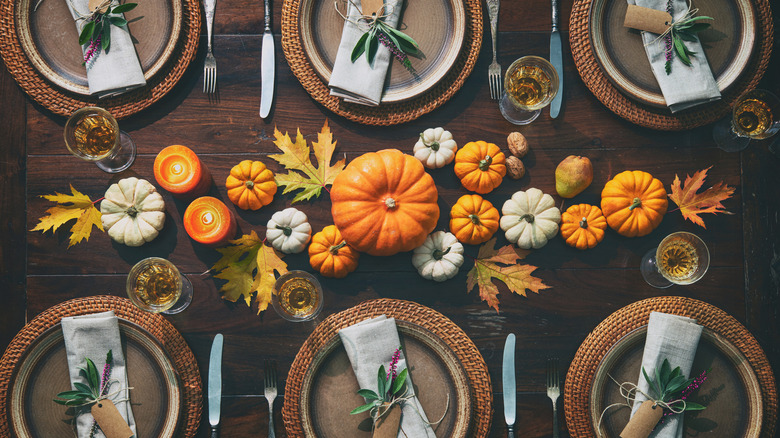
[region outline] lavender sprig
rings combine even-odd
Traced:
[[[387,24],[383,21],[383,17],[378,17],[375,15],[369,20],[368,29],[358,40],[351,54],[351,61],[354,62],[365,53],[369,63],[372,64],[380,42],[391,50],[394,56],[400,60],[406,68],[411,69],[411,63],[408,58],[407,54],[415,54],[419,52],[419,47],[416,41],[401,31]]]

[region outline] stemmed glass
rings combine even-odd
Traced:
[[[279,277],[275,283],[272,304],[277,313],[285,319],[292,322],[302,322],[314,319],[321,311],[323,307],[323,290],[318,280],[310,273],[298,270],[292,270]]]
[[[100,169],[109,173],[117,173],[129,168],[135,159],[136,147],[130,136],[119,129],[116,119],[107,111],[98,107],[85,107],[74,112],[66,122],[64,130],[64,137],[67,148],[74,155],[84,160],[95,162]]]
[[[168,260],[156,257],[150,257],[139,261],[131,270],[126,281],[126,290],[131,302],[143,310],[155,313],[174,314],[181,312],[192,302],[193,290],[191,282]]]
[[[657,248],[653,249],[646,253],[641,262],[640,269],[645,281],[652,286],[658,288],[667,288],[673,284],[684,285],[692,284],[702,278],[708,269],[710,260],[708,248],[702,240],[694,234],[686,232],[675,232],[663,239]]]
[[[733,152],[740,151],[746,148],[751,139],[763,139],[771,137],[780,130],[780,99],[769,91],[759,89],[755,89],[744,94],[738,98],[733,108],[731,119],[722,121],[716,124],[713,131],[713,137],[718,147],[727,152]]]
[[[558,92],[559,84],[559,77],[554,67],[545,59],[535,56],[525,56],[513,62],[506,71],[504,83],[504,93],[499,105],[502,114],[507,121],[517,125],[525,125],[530,123],[538,117],[542,109],[550,103]]]

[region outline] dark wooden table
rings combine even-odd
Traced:
[[[769,142],[756,142],[742,153],[724,153],[713,145],[710,126],[683,132],[659,132],[637,127],[610,113],[583,85],[564,44],[564,104],[561,118],[551,120],[547,109],[535,123],[519,129],[528,138],[532,151],[525,161],[529,173],[520,181],[508,180],[486,197],[499,207],[514,191],[535,187],[554,194],[554,170],[559,161],[572,154],[589,156],[595,167],[594,183],[575,201],[598,204],[602,185],[618,171],[640,169],[652,173],[669,187],[674,177],[712,166],[708,182],[724,181],[738,189],[726,205],[733,215],[706,216],[707,230],[684,220],[679,212],[667,213],[660,227],[646,237],[629,239],[610,231],[601,245],[585,253],[566,246],[560,236],[525,259],[551,288],[524,298],[501,289],[499,315],[465,287],[468,261],[455,279],[442,283],[426,282],[415,272],[408,253],[386,258],[363,256],[357,271],[342,280],[324,279],[325,316],[378,297],[412,300],[437,309],[465,330],[481,351],[493,380],[494,412],[491,436],[505,436],[500,372],[503,342],[508,332],[517,334],[518,437],[551,437],[551,407],[544,390],[544,366],[547,356],[557,356],[567,365],[590,330],[615,310],[648,296],[679,295],[707,301],[733,315],[757,337],[776,370],[780,363],[778,312],[780,308],[780,158],[769,150]],[[287,323],[271,310],[258,316],[255,309],[221,300],[218,290],[223,283],[203,273],[218,259],[218,253],[191,241],[180,221],[186,205],[165,194],[168,214],[163,232],[154,242],[135,249],[113,244],[106,234],[95,231],[89,241],[67,249],[67,233],[29,232],[50,204],[39,196],[68,189],[68,183],[97,200],[114,179],[92,165],[69,155],[62,141],[63,120],[30,101],[4,69],[0,74],[0,211],[3,219],[0,228],[0,345],[3,349],[24,324],[42,311],[65,300],[98,294],[124,295],[125,278],[132,264],[147,256],[167,257],[189,276],[195,287],[194,302],[186,312],[170,318],[195,353],[205,382],[210,343],[215,333],[225,334],[222,437],[265,436],[269,414],[262,393],[262,360],[275,359],[284,377],[301,345],[313,329],[311,325]],[[134,137],[139,152],[135,165],[126,173],[153,180],[152,161],[162,147],[181,143],[195,150],[211,170],[216,182],[211,194],[227,200],[223,182],[231,166],[244,159],[261,159],[274,170],[281,170],[267,155],[276,151],[271,141],[274,127],[293,133],[299,127],[310,141],[327,119],[338,142],[337,153],[351,159],[364,152],[394,147],[409,153],[420,131],[440,125],[452,131],[459,143],[482,139],[504,146],[507,133],[518,129],[504,121],[488,94],[487,67],[491,59],[488,27],[478,64],[462,89],[441,108],[413,122],[393,127],[362,127],[328,112],[308,96],[285,63],[280,46],[280,1],[275,2],[273,20],[277,53],[277,84],[275,104],[268,121],[258,118],[260,95],[260,53],[263,13],[261,1],[221,0],[217,7],[214,52],[219,64],[219,101],[201,93],[203,50],[175,89],[159,103],[119,124]],[[642,255],[671,231],[694,231],[708,244],[713,259],[707,275],[695,285],[658,290],[644,284],[638,268]],[[548,1],[504,1],[500,23],[499,61],[505,66],[521,55],[548,55],[550,13]],[[236,212],[241,232],[263,231],[271,214],[290,205],[293,196],[277,195],[272,204],[256,212]],[[440,206],[449,208],[464,192],[450,168],[433,172],[440,195]],[[327,193],[318,200],[298,205],[309,217],[316,231],[332,222]],[[778,91],[779,68],[776,55],[762,86]],[[306,255],[286,256],[290,269],[310,269]],[[562,7],[564,42],[568,39],[569,0]],[[283,436],[281,400],[276,403],[277,434]],[[447,229],[447,213],[443,210],[438,229]],[[201,427],[198,436],[207,437],[207,427]],[[476,247],[467,247],[467,254],[476,255]]]

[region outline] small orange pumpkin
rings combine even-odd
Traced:
[[[606,220],[602,213],[601,209],[596,206],[585,204],[580,204],[569,207],[562,215],[562,222],[560,226],[561,235],[568,245],[582,250],[592,248],[599,244],[603,240],[607,224]]]
[[[499,212],[490,202],[475,194],[461,196],[453,206],[450,213],[450,230],[460,242],[474,245],[483,243],[491,239],[499,227]]]
[[[644,236],[653,231],[661,222],[668,206],[667,193],[662,183],[647,172],[639,171],[624,171],[616,176],[605,185],[601,195],[601,208],[609,226],[622,235],[629,237]]]
[[[505,156],[495,144],[479,141],[468,143],[456,153],[454,171],[465,189],[482,194],[488,193],[500,185],[506,173]]]
[[[311,266],[324,276],[329,277],[342,278],[357,268],[359,256],[359,253],[348,245],[335,225],[330,225],[314,235],[308,249]]]
[[[277,190],[277,185],[274,180],[274,174],[262,162],[258,161],[244,160],[232,168],[226,181],[226,185],[228,197],[235,205],[244,210],[257,210],[271,202]]]

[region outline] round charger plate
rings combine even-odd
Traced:
[[[592,0],[590,13],[591,21],[590,31],[596,58],[607,76],[617,88],[629,97],[640,102],[660,108],[666,108],[665,101],[647,58],[640,31],[624,28],[623,23],[628,3],[603,0]],[[729,88],[747,68],[754,45],[756,33],[755,18],[750,0],[713,0],[705,2],[697,3],[698,16],[709,16],[715,18],[709,29],[698,34],[702,43],[702,47],[721,92]],[[686,68],[681,65],[675,68]]]
[[[431,332],[415,324],[399,320],[395,320],[415,392],[429,421],[437,421],[443,417],[442,422],[433,427],[437,437],[464,438],[468,436],[471,414],[471,404],[468,377],[450,348]],[[349,415],[351,410],[365,403],[364,399],[357,394],[359,386],[339,335],[335,335],[318,351],[304,378],[301,393],[301,407],[302,425],[306,436],[344,438],[370,437],[372,433],[372,422],[368,412],[360,415]]]
[[[51,437],[75,436],[74,418],[65,407],[52,402],[54,395],[71,389],[66,353],[61,325],[57,324],[41,335],[21,357],[12,380],[10,391],[11,418],[14,435],[20,438]],[[127,367],[128,385],[133,388],[129,393],[138,436],[174,437],[181,407],[181,393],[177,377],[172,363],[162,347],[143,328],[119,318],[119,326]],[[118,398],[127,396],[122,392]]]
[[[739,350],[726,340],[709,329],[704,327],[689,378],[697,376],[709,369],[707,379],[690,400],[707,406],[706,410],[685,413],[683,437],[695,437],[705,433],[723,437],[744,438],[758,437],[761,431],[762,403],[760,385],[748,362]],[[597,369],[590,396],[591,417],[593,428],[597,429],[603,410],[614,403],[625,403],[625,398],[621,397],[618,385],[611,378],[619,382],[636,382],[639,373],[647,330],[645,326],[632,332],[617,342],[606,355]],[[630,409],[626,407],[608,409],[601,422],[601,437],[617,437],[629,420]]]
[[[86,70],[82,63],[83,57],[81,47],[78,43],[78,33],[66,2],[61,0],[43,0],[35,11],[35,6],[41,0],[18,0],[16,11],[16,19],[20,41],[25,52],[35,68],[51,82],[64,89],[82,95],[89,95]],[[125,14],[130,33],[138,42],[134,45],[147,81],[157,74],[173,53],[180,35],[182,20],[182,2],[174,0],[161,1],[133,0],[138,6]]]

